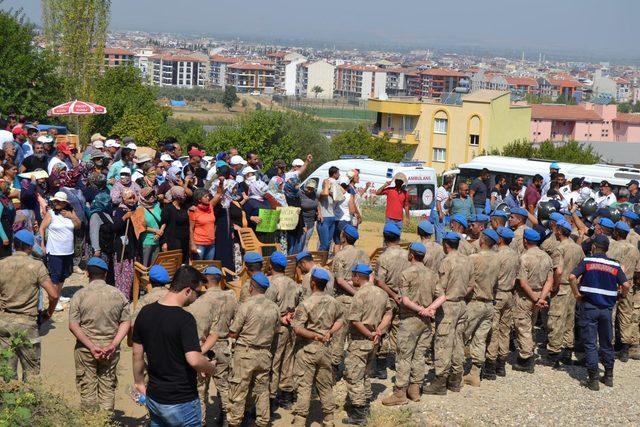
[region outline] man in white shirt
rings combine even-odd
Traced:
[[[606,208],[617,202],[617,199],[615,195],[612,191],[612,188],[609,182],[604,179],[600,184],[599,192],[595,200],[599,208]]]
[[[432,210],[430,214],[431,221],[434,225],[436,242],[440,244],[445,232],[445,217],[446,213],[445,208],[445,203],[450,197],[450,193],[453,183],[452,177],[448,176],[443,178],[443,184],[436,190],[435,199]]]
[[[297,158],[293,160],[291,164],[292,168],[289,172],[286,172],[284,177],[285,181],[295,177],[299,178],[306,170],[308,166],[313,159],[313,156],[310,154],[308,154],[305,161],[301,159]]]

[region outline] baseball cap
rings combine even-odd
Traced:
[[[305,184],[305,188],[311,188],[316,189],[318,184],[316,180],[312,179],[309,179]]]
[[[418,229],[419,229],[423,231],[427,234],[432,235],[434,231],[434,227],[431,223],[431,222],[426,220],[422,220],[418,225]]]
[[[609,240],[607,236],[600,234],[594,236],[592,240],[593,244],[605,250],[605,251],[608,250],[609,246]]]
[[[401,231],[399,227],[394,223],[390,222],[386,222],[383,228],[383,234],[390,234],[395,236],[398,237],[401,235]]]
[[[406,175],[404,173],[400,172],[398,173],[396,173],[393,178],[393,181],[398,180],[404,181],[402,182],[405,184],[407,184],[408,180]]]
[[[54,140],[53,136],[47,135],[42,135],[37,138],[37,141],[43,143],[43,144],[48,143],[52,143]]]
[[[241,170],[241,174],[244,175],[248,174],[249,173],[253,173],[257,172],[255,169],[250,166],[246,166]]]
[[[505,239],[513,239],[515,235],[513,231],[510,228],[502,226],[497,228],[497,234],[501,237]]]
[[[359,234],[357,228],[352,225],[348,224],[342,230],[345,234],[354,239],[359,239]]]
[[[205,276],[208,275],[215,275],[222,276],[222,271],[218,268],[214,266],[209,266],[204,269],[203,273]]]
[[[104,145],[108,148],[118,148],[122,146],[116,141],[117,140],[112,139],[109,139],[105,141]]]
[[[160,156],[160,160],[164,162],[173,162],[173,158],[169,155],[167,154],[163,154]]]
[[[104,142],[106,139],[106,137],[105,137],[99,133],[95,133],[91,136],[90,140],[92,143],[99,140],[100,141]]]
[[[412,242],[409,246],[410,251],[412,251],[422,255],[426,254],[426,249],[425,245],[420,242]]]
[[[449,231],[450,232],[446,232],[443,237],[443,240],[455,241],[459,241],[460,239],[460,235],[457,233]]]
[[[312,258],[312,254],[310,252],[306,251],[302,251],[296,255],[296,262],[298,263],[304,259],[307,258]]]
[[[198,157],[202,158],[205,154],[205,152],[194,147],[188,153],[189,156],[194,157]]]
[[[512,215],[518,215],[523,217],[526,218],[528,217],[528,212],[526,209],[519,207],[512,209],[511,212]]]
[[[368,265],[364,264],[355,264],[357,265],[353,266],[351,272],[369,276],[373,271]]]
[[[346,174],[349,179],[355,178],[354,177],[358,174],[358,170],[354,169],[350,170]]]
[[[104,148],[104,142],[101,140],[99,139],[92,142],[92,146],[97,149]]]
[[[311,273],[311,277],[320,280],[328,281],[330,280],[330,276],[328,272],[324,269],[320,268],[314,268]]]
[[[451,222],[457,222],[463,226],[465,228],[469,227],[466,219],[463,215],[459,214],[457,214],[452,217]]]
[[[120,171],[120,175],[124,174],[128,174],[131,175],[131,169],[127,167],[123,167]]]
[[[64,142],[61,142],[56,145],[56,149],[66,155],[70,156],[73,154],[72,153],[68,145]]]
[[[640,186],[640,182],[639,184],[638,180],[630,180],[632,181],[628,181],[630,182],[626,184],[626,187],[630,187],[632,185]]]
[[[51,199],[53,201],[57,201],[68,202],[68,198],[67,194],[61,191],[57,191]]]
[[[22,135],[27,135],[27,131],[21,126],[17,125],[19,126],[15,126],[12,130],[12,134],[15,136]]]
[[[560,168],[559,164],[557,162],[553,162],[549,165],[549,169],[554,169],[559,170]]]
[[[294,167],[299,167],[304,165],[304,161],[301,159],[297,158],[293,160],[291,164]]]
[[[535,242],[539,242],[541,239],[540,234],[536,231],[532,229],[526,229],[524,232],[524,239],[530,241]]]
[[[287,258],[286,257],[283,253],[279,252],[275,252],[271,254],[270,260],[271,264],[277,265],[283,268],[286,268],[288,264]]]
[[[31,179],[32,175],[36,180],[39,179],[45,179],[49,177],[48,173],[44,170],[39,169],[41,170],[36,170],[31,172],[27,172],[19,174],[18,176],[23,179]]]
[[[137,150],[137,148],[138,148],[136,144],[132,142],[130,142],[126,144],[125,147],[126,148],[130,150]]]
[[[258,263],[263,262],[263,256],[255,252],[247,252],[244,257],[244,262],[247,263]]]
[[[611,219],[607,218],[600,218],[599,225],[600,223],[600,226],[608,229],[612,229],[616,226],[615,225]]]
[[[149,271],[149,279],[152,283],[165,284],[169,283],[171,280],[168,271],[163,266],[159,265],[153,265]]]
[[[498,243],[499,239],[499,235],[492,229],[485,229],[484,231],[483,229],[483,234],[488,237],[496,243]]]
[[[33,246],[35,242],[34,236],[34,234],[25,229],[21,229],[23,230],[20,230],[14,234],[14,238],[29,246]]]
[[[251,278],[251,280],[259,286],[264,289],[267,289],[270,285],[270,284],[269,280],[265,274],[261,272],[256,272]]]
[[[247,163],[242,157],[238,155],[233,155],[235,156],[232,156],[229,162],[232,165],[246,165]]]
[[[106,271],[108,270],[108,266],[106,262],[100,258],[98,257],[91,257],[87,262],[87,266],[94,266]]]

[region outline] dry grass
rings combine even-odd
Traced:
[[[372,427],[416,427],[421,424],[419,418],[415,416],[409,408],[388,408],[376,405],[371,408],[371,416],[368,421],[367,426]]]

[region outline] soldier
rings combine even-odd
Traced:
[[[41,313],[41,322],[45,322],[52,316],[59,297],[60,288],[53,284],[43,263],[29,256],[34,244],[34,235],[26,230],[21,230],[15,233],[13,243],[14,254],[0,260],[0,349],[4,351],[11,347],[13,337],[23,334],[29,342],[18,344],[8,362],[9,367],[13,372],[13,378],[18,379],[18,361],[22,369],[22,380],[26,381],[33,376],[38,375],[40,370],[40,341],[38,327],[38,297],[39,287],[43,288],[48,296],[48,310]]]
[[[420,388],[425,376],[425,354],[431,345],[432,333],[431,321],[426,314],[426,310],[433,301],[437,277],[435,273],[424,266],[423,259],[427,249],[422,243],[414,242],[409,247],[408,259],[410,266],[403,271],[399,288],[401,303],[399,307],[399,321],[397,351],[396,374],[393,394],[383,399],[381,404],[389,406],[407,404],[407,398],[413,401],[420,401]]]
[[[149,271],[149,281],[152,287],[151,291],[147,293],[139,299],[138,303],[132,312],[131,321],[131,331],[132,331],[135,320],[142,308],[157,301],[165,295],[169,291],[165,286],[171,282],[169,274],[163,266],[159,265],[153,265]]]
[[[480,252],[480,238],[490,218],[484,214],[475,214],[477,215],[472,215],[469,227],[469,237],[468,241],[472,246],[475,254],[476,253]]]
[[[514,237],[511,243],[511,248],[518,253],[519,257],[524,253],[525,249],[523,242],[523,237],[524,231],[529,228],[525,226],[529,214],[527,210],[523,208],[515,208],[517,209],[512,209],[509,218],[509,226],[514,232]]]
[[[293,424],[297,426],[305,426],[311,398],[311,390],[315,383],[323,413],[323,425],[333,425],[333,415],[335,408],[333,393],[333,375],[331,363],[331,340],[333,336],[343,325],[343,316],[339,303],[324,291],[331,278],[327,270],[316,268],[310,271],[310,285],[312,293],[298,305],[293,318],[292,325],[297,338],[296,344],[295,367],[297,382],[297,399],[293,409],[294,417]]]
[[[634,307],[636,303],[637,293],[634,285],[634,279],[640,275],[640,253],[627,238],[630,228],[627,223],[620,221],[615,224],[613,238],[610,242],[607,256],[621,264],[624,273],[628,281],[629,292],[622,298],[618,300],[615,311],[619,327],[620,339],[622,345],[618,357],[621,362],[627,362],[630,357],[634,359],[640,359],[640,332],[638,322],[640,318],[640,309]]]
[[[185,309],[194,316],[201,345],[201,352],[211,360],[215,360],[216,364],[213,377],[220,400],[221,413],[217,419],[224,420],[228,405],[228,395],[229,391],[228,378],[230,370],[230,344],[227,339],[229,328],[237,307],[235,293],[231,290],[223,290],[220,286],[222,271],[211,265],[203,271],[203,275],[206,279],[206,291],[193,303]],[[203,425],[205,425],[210,383],[211,377],[198,376],[198,392],[201,403]]]
[[[539,310],[544,309],[548,307],[547,297],[553,285],[553,274],[551,258],[537,246],[541,240],[539,232],[528,228],[523,234],[523,242],[526,250],[521,256],[519,269],[517,277],[518,283],[517,291],[515,300],[514,319],[516,334],[519,346],[519,353],[517,361],[513,366],[514,370],[533,373],[535,364],[534,351],[533,330]]]
[[[369,412],[369,407],[372,396],[371,384],[369,378],[375,359],[375,347],[391,322],[393,314],[392,309],[388,295],[378,287],[373,285],[371,278],[372,270],[368,265],[358,264],[352,268],[352,283],[358,289],[353,299],[347,319],[349,323],[349,344],[345,364],[345,378],[347,386],[347,402],[345,406],[348,416],[342,423],[364,425]]]
[[[560,366],[558,362],[562,361],[567,364],[571,364],[571,355],[574,343],[574,331],[575,301],[569,285],[569,275],[576,267],[584,257],[584,253],[581,247],[573,241],[570,237],[573,230],[571,224],[563,220],[557,222],[555,228],[555,237],[559,243],[557,249],[563,261],[562,270],[557,286],[554,282],[548,317],[547,326],[548,332],[547,355],[547,362],[556,369]]]
[[[466,322],[466,306],[464,300],[468,286],[472,286],[473,278],[473,264],[469,262],[468,257],[464,256],[457,251],[462,237],[454,232],[447,232],[443,240],[443,247],[446,255],[439,268],[438,272],[439,276],[435,295],[437,299],[427,308],[426,314],[436,318],[436,333],[434,342],[436,379],[422,391],[426,394],[445,395],[448,389],[453,392],[460,391],[463,373],[464,351],[464,326]]]
[[[230,380],[229,399],[229,405],[227,419],[229,426],[238,427],[242,422],[249,393],[252,389],[252,400],[256,406],[256,416],[255,425],[260,426],[267,426],[270,422],[269,377],[272,361],[271,348],[274,336],[281,320],[277,305],[263,295],[270,286],[268,278],[261,272],[257,272],[250,278],[249,296],[246,301],[238,307],[233,321],[229,329],[229,337],[237,339],[232,362],[233,369]]]
[[[76,372],[76,383],[81,396],[81,404],[84,409],[101,409],[112,412],[114,407],[117,378],[116,370],[120,355],[119,345],[128,332],[130,325],[130,308],[126,298],[120,291],[105,282],[108,266],[101,258],[93,257],[87,263],[88,285],[74,294],[70,302],[69,319],[69,328],[77,340],[74,352]]]
[[[493,248],[499,241],[499,235],[494,230],[488,229],[483,231],[479,239],[480,245],[480,252],[472,255],[469,258],[473,265],[474,276],[473,281],[473,287],[469,287],[470,302],[466,306],[467,320],[465,331],[465,342],[469,344],[469,348],[472,366],[468,375],[464,377],[464,383],[479,388],[481,370],[485,360],[487,337],[491,330],[494,312],[493,300],[494,296],[494,288],[498,280],[500,268],[499,258],[495,256]]]
[[[467,239],[466,230],[468,226],[467,220],[461,214],[455,214],[451,220],[450,226],[452,231],[460,235],[459,247],[458,252],[459,254],[467,256],[475,252],[475,248],[471,245]]]
[[[354,265],[359,264],[369,264],[369,258],[362,250],[353,246],[359,237],[359,233],[355,227],[351,225],[346,225],[343,229],[340,236],[342,249],[335,255],[332,266],[336,286],[335,287],[336,298],[341,305],[342,312],[346,314],[349,311],[352,298],[356,291],[350,282],[351,270]],[[332,364],[337,382],[340,377],[338,373],[344,357],[344,349],[348,328],[341,328],[335,335],[332,341]]]
[[[500,227],[505,227],[509,216],[505,211],[499,210],[494,210],[490,216],[490,227],[496,231]]]
[[[434,233],[434,226],[427,220],[423,220],[418,224],[417,233],[426,249],[426,253],[424,257],[424,263],[426,267],[437,273],[438,268],[442,259],[444,259],[445,255],[441,245],[432,240],[431,237]]]
[[[274,353],[271,370],[270,393],[270,400],[272,404],[272,413],[275,408],[275,403],[279,393],[278,405],[288,410],[294,401],[293,370],[294,342],[295,336],[290,322],[300,299],[300,290],[296,282],[284,274],[288,263],[285,255],[279,252],[274,252],[271,256],[270,260],[272,271],[270,278],[270,285],[264,295],[278,306],[281,320],[273,343]]]
[[[316,265],[310,252],[304,251],[297,254],[296,257],[296,262],[298,266],[303,274],[301,287],[302,297],[304,299],[310,296],[312,292],[310,287],[311,277],[311,271],[316,268],[327,271],[330,278],[325,289],[325,293],[332,296],[334,295],[334,277],[329,271],[322,267]]]
[[[622,215],[621,220],[627,223],[630,227],[630,231],[627,236],[627,240],[636,248],[640,248],[639,244],[640,242],[640,234],[636,231],[638,222],[640,222],[640,218],[634,211],[630,210],[626,210]]]
[[[377,358],[376,362],[377,368],[375,376],[380,379],[387,379],[387,374],[386,370],[387,364],[387,358],[390,353],[395,353],[396,347],[396,337],[398,325],[397,312],[401,298],[398,292],[402,272],[408,267],[407,251],[399,245],[401,230],[393,223],[385,223],[383,230],[383,236],[386,248],[378,259],[376,277],[376,284],[390,297],[393,308],[394,319],[392,321],[390,329],[386,335],[382,337],[381,344],[378,350]]]
[[[261,272],[263,268],[263,264],[264,260],[261,254],[254,252],[247,252],[244,256],[244,260],[245,266],[250,276],[253,276],[256,272]],[[251,279],[245,281],[242,285],[239,300],[239,304],[241,304],[247,300],[250,296]]]
[[[510,334],[513,323],[512,311],[514,304],[514,286],[519,264],[518,254],[510,246],[515,233],[508,227],[499,227],[496,231],[499,237],[497,258],[499,267],[497,283],[494,298],[495,304],[489,344],[488,344],[483,375],[483,379],[495,380],[497,376],[506,377],[505,363],[509,354]]]

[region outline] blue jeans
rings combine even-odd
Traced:
[[[581,302],[577,304],[576,319],[578,323],[579,335],[583,343],[585,351],[585,365],[588,370],[598,370],[599,355],[601,357],[605,369],[613,369],[615,355],[612,342],[613,337],[612,322],[612,308],[600,308],[587,302]]]
[[[431,211],[430,215],[430,219],[434,226],[435,237],[436,243],[441,243],[445,232],[445,223],[446,217],[441,221],[440,221],[437,209],[434,207]]]
[[[150,427],[176,427],[180,426],[189,427],[202,427],[202,416],[200,400],[196,399],[191,401],[179,404],[162,404],[155,402],[147,396],[147,405],[150,415]]]
[[[322,221],[318,221],[316,227],[317,227],[319,242],[319,251],[329,251],[330,249],[336,224],[335,217],[325,217]]]
[[[210,244],[212,245],[196,245],[197,252],[199,261],[200,260],[212,260],[214,259],[215,251],[215,244]]]

